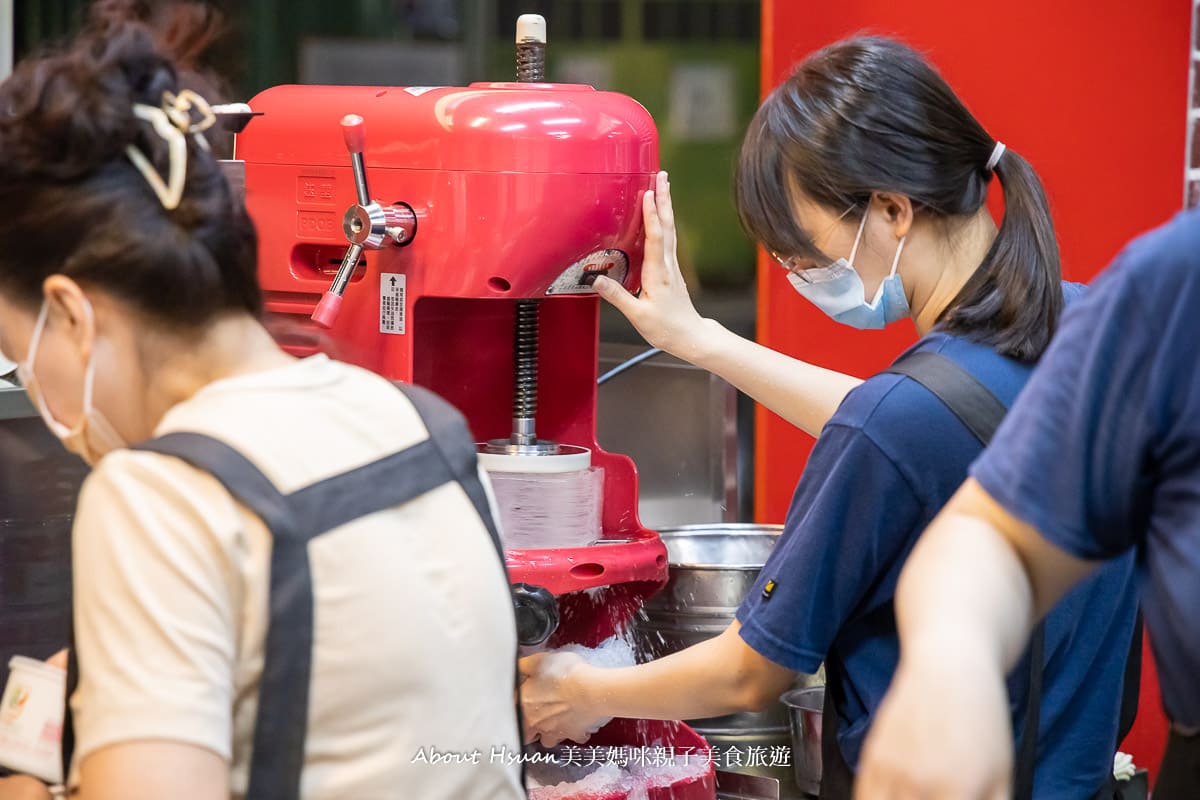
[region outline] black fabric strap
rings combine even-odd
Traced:
[[[1119,715],[1118,746],[1129,733],[1137,716],[1140,694],[1144,620],[1140,608],[1136,616],[1123,678],[1122,695]]]
[[[847,762],[838,741],[838,733],[840,725],[837,709],[842,690],[838,671],[829,667],[827,657],[826,672],[826,682],[824,694],[821,725],[821,774],[819,786],[819,797],[823,800],[852,800],[854,790],[855,774]]]
[[[245,456],[216,438],[189,432],[170,433],[134,448],[175,457],[215,477],[231,495],[262,520],[272,535],[269,613],[247,796],[259,800],[295,800],[299,797],[304,758],[313,649],[313,591],[307,544],[314,538],[364,516],[407,503],[440,486],[456,481],[461,485],[484,524],[503,563],[503,549],[478,472],[475,446],[462,415],[428,390],[399,385],[429,431],[429,439],[400,452],[285,495]],[[75,741],[69,707],[64,722],[63,746],[64,776],[69,769]],[[68,699],[77,684],[78,670],[72,634],[68,676]]]
[[[68,628],[68,659],[65,695],[65,705],[62,731],[60,739],[60,756],[62,764],[62,778],[64,785],[68,784],[70,777],[70,770],[75,748],[75,740],[71,699],[78,686],[79,674],[74,631],[74,615],[72,611]]]
[[[298,490],[287,497],[288,506],[308,539],[366,516],[392,508],[455,480],[453,473],[439,456],[439,451],[433,440],[427,439],[410,448]],[[407,498],[397,503],[396,497]]]
[[[1170,730],[1166,748],[1152,795],[1155,800],[1195,800],[1200,782],[1200,734],[1186,735]]]
[[[916,351],[903,356],[884,372],[907,376],[937,397],[964,425],[975,437],[983,448],[987,447],[1007,412],[1007,407],[983,384],[960,365],[941,354],[929,351]],[[1045,645],[1044,623],[1038,623],[1031,636],[1029,677],[1026,708],[1014,771],[1014,800],[1032,800],[1037,758],[1038,735],[1043,688],[1043,669]]]
[[[197,433],[171,433],[136,448],[175,457],[215,477],[229,493],[263,521],[273,535],[269,583],[269,621],[265,641],[247,796],[267,800],[293,800],[298,797],[304,756],[313,646],[313,594],[307,544],[317,532],[301,523],[288,500],[260,470],[238,451],[218,440]],[[317,489],[334,479],[307,488]]]
[[[937,353],[926,351],[916,351],[903,356],[884,372],[907,376],[921,385],[937,397],[951,410],[979,441],[983,447],[987,446],[1007,411],[1006,406],[989,390],[971,374],[950,359]]]
[[[1021,736],[1016,755],[1016,762],[1014,766],[1013,795],[1014,800],[1033,800],[1040,721],[1040,710],[1043,693],[1043,667],[1045,655],[1045,632],[1043,623],[1039,623],[1032,634],[1030,648],[1030,659],[1029,682],[1026,707]]]

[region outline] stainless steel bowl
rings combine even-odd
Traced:
[[[791,727],[793,767],[797,786],[803,791],[814,795],[819,792],[822,770],[822,729],[824,698],[824,686],[818,686],[792,690],[781,696],[781,702],[788,707]]]
[[[783,526],[717,523],[658,530],[668,552],[669,572],[667,585],[644,604],[645,617],[637,625],[641,648],[659,658],[721,634],[731,623],[778,539]],[[747,752],[750,747],[786,746],[789,742],[787,710],[778,703],[763,712],[746,712],[688,722],[715,747]],[[790,783],[791,769],[771,766],[740,769],[748,773],[771,777]]]
[[[666,587],[649,601],[648,605],[672,616],[682,616],[688,619],[710,617],[730,620],[749,591],[779,538],[782,525],[729,524],[698,525],[660,530],[659,534],[668,551],[669,579]]]
[[[645,603],[645,618],[639,625],[643,645],[656,656],[673,653],[718,635],[729,626],[779,537],[782,526],[739,524],[712,524],[687,526],[660,530],[659,534],[668,551],[669,572],[667,585]],[[785,724],[781,716],[779,724]]]

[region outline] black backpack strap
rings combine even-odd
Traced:
[[[274,786],[270,792],[249,795],[266,799],[298,797],[299,767],[302,763],[307,716],[308,686],[311,667],[312,627],[311,577],[307,557],[307,541],[285,498],[253,462],[222,441],[202,434],[178,432],[142,443],[133,449],[175,457],[215,477],[231,495],[258,516],[273,535],[270,571],[270,618],[264,650],[264,661],[254,745],[254,758],[270,760]],[[62,749],[64,780],[67,780],[74,749],[73,717],[69,701],[78,683],[79,669],[72,627],[68,673],[68,688]]]
[[[1138,711],[1140,692],[1143,640],[1143,617],[1140,608],[1137,612],[1123,679],[1122,695],[1119,713],[1118,746],[1130,732]]]
[[[819,797],[823,800],[852,800],[854,791],[855,773],[848,764],[838,741],[838,734],[840,723],[837,710],[838,700],[843,690],[838,669],[831,668],[830,659],[826,658],[826,682],[824,691],[820,737],[821,759],[821,775],[819,781]]]
[[[1034,796],[1034,780],[1036,768],[1040,721],[1040,709],[1043,693],[1043,667],[1045,656],[1045,636],[1044,623],[1038,623],[1031,636],[1029,682],[1024,720],[1014,768],[1013,800],[1032,800]]]
[[[72,610],[68,632],[68,659],[64,701],[65,705],[62,729],[60,740],[60,756],[62,767],[62,779],[64,786],[70,782],[70,770],[74,754],[75,739],[71,706],[71,699],[78,685],[79,673],[74,632],[74,615]]]
[[[248,458],[222,441],[202,434],[183,432],[168,434],[140,445],[136,449],[174,457],[213,476],[231,495],[262,520],[273,538],[269,574],[269,620],[265,641],[247,796],[267,800],[295,800],[299,795],[306,740],[313,646],[313,591],[307,544],[314,535],[303,519],[295,515],[292,504]]]
[[[937,397],[971,432],[983,448],[988,445],[1007,412],[1007,407],[981,382],[953,360],[933,351],[916,351],[903,356],[884,372],[907,376]],[[1030,667],[1027,700],[1020,741],[1017,749],[1014,776],[1014,800],[1032,800],[1043,689],[1043,667],[1045,648],[1045,631],[1043,623],[1039,623],[1032,633],[1030,645]]]
[[[991,391],[966,370],[950,359],[938,353],[927,351],[916,351],[902,357],[884,372],[905,375],[917,382],[943,402],[980,442],[981,446],[986,447],[1006,414],[1007,408]]]

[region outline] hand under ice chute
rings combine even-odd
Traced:
[[[576,653],[540,653],[521,659],[519,664],[522,680],[520,691],[525,726],[524,737],[527,744],[539,740],[544,747],[554,747],[566,739],[582,744],[611,719],[592,707],[587,697],[588,673],[594,668]]]

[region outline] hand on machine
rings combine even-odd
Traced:
[[[686,360],[694,360],[693,351],[702,337],[706,322],[695,309],[678,262],[677,249],[677,235],[668,176],[665,171],[657,173],[655,188],[643,194],[642,208],[645,231],[645,246],[642,268],[641,292],[636,297],[617,282],[602,276],[596,278],[593,287],[599,295],[619,309],[651,345]]]

